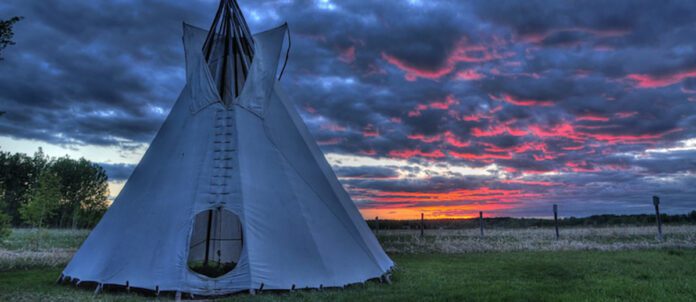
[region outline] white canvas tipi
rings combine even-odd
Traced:
[[[118,197],[64,270],[60,280],[96,283],[99,289],[104,285],[117,285],[151,290],[210,295],[226,294],[245,290],[338,287],[384,276],[393,266],[338,180],[292,104],[283,96],[278,79],[279,62],[287,31],[285,25],[251,36],[235,0],[223,0],[210,32],[184,24],[184,39],[187,83],[164,123]]]

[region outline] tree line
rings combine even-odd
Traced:
[[[566,227],[591,227],[614,226],[638,226],[653,225],[657,222],[654,214],[640,214],[638,215],[597,215],[579,218],[575,217],[570,217],[559,219],[559,226]],[[484,222],[487,228],[530,228],[553,227],[555,222],[551,219],[527,218],[495,217],[484,218]],[[444,219],[424,220],[425,227],[431,229],[456,229],[479,228],[479,218],[472,218],[470,219]],[[379,219],[379,229],[416,229],[420,228],[421,220],[385,220]],[[696,210],[686,214],[678,214],[674,215],[660,214],[663,223],[670,224],[696,224]],[[377,226],[377,220],[368,220],[367,223],[374,230]]]
[[[102,167],[83,158],[73,159],[67,156],[56,158],[47,157],[40,148],[32,157],[22,153],[0,152],[0,230],[2,225],[18,227],[28,226],[40,228],[90,228],[95,226],[108,207],[108,178],[105,171]]]

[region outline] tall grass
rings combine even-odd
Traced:
[[[441,230],[425,230],[425,236],[421,237],[419,230],[381,230],[376,234],[386,252],[394,254],[416,254],[439,253],[452,254],[484,252],[532,251],[597,250],[606,251],[644,249],[679,248],[696,248],[696,225],[679,225],[677,226],[664,226],[664,241],[656,240],[656,227],[623,226],[598,228],[581,227],[560,229],[560,240],[555,240],[554,228],[504,229],[486,229],[484,237],[479,237],[479,229]],[[89,235],[89,230],[66,230],[56,229],[44,230],[37,248],[35,243],[37,231],[33,229],[14,229],[10,237],[0,244],[0,271],[40,267],[62,267],[68,262],[81,243]]]
[[[656,227],[615,227],[593,228],[569,228],[560,230],[560,240],[555,239],[554,228],[511,229],[495,229],[485,230],[484,237],[480,237],[479,229],[457,230],[425,230],[425,236],[421,237],[419,230],[380,230],[377,235],[384,249],[389,253],[449,253],[495,252],[516,251],[550,251],[573,250],[600,250],[604,251],[661,248],[696,248],[696,226],[690,225],[668,226],[663,227],[664,240],[659,242],[656,238]]]

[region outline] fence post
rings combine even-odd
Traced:
[[[659,206],[660,200],[658,196],[653,196],[653,203],[655,208],[656,216],[656,221],[658,229],[658,240],[661,241],[663,240],[663,237],[661,225],[661,218],[659,210]]]
[[[379,218],[377,215],[375,218],[375,225],[376,223],[375,230],[375,234],[378,234],[379,230]]]
[[[484,237],[484,226],[483,217],[483,213],[481,210],[479,213],[480,231],[480,236],[483,237]]]
[[[559,236],[558,217],[558,208],[557,204],[553,204],[554,222],[555,226],[555,230],[556,240],[559,240]]]
[[[423,237],[424,235],[424,213],[421,213],[421,223],[420,228],[421,226],[420,232],[420,236]]]

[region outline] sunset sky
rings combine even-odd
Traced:
[[[666,213],[684,213],[696,209],[696,2],[688,1],[347,1],[238,0],[254,33],[288,22],[292,36],[290,59],[282,83],[364,217],[415,219],[423,212],[428,218],[469,217],[481,210],[490,216],[548,217],[553,203],[558,203],[562,216],[651,213],[653,195],[661,195]],[[216,10],[218,0],[198,1],[59,1],[4,0],[0,4],[0,20],[19,15],[26,18],[15,26],[16,45],[5,49],[0,64],[0,110],[8,112],[0,118],[0,150],[33,154],[40,146],[51,156],[83,157],[104,165],[111,179],[111,194],[116,195],[167,115],[185,82],[183,49],[181,43],[182,22],[208,27]]]

